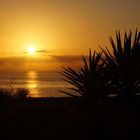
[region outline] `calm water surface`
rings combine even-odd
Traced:
[[[62,76],[58,73],[54,72],[40,72],[30,71],[28,72],[13,72],[5,73],[1,72],[0,75],[0,86],[2,87],[11,86],[16,88],[21,87],[28,88],[30,92],[30,96],[35,97],[56,97],[67,96],[64,94],[59,92],[59,90],[63,90],[69,87],[70,87],[70,85],[62,80],[61,81]]]

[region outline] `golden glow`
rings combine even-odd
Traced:
[[[24,71],[33,70],[42,71],[46,70],[50,71],[61,70],[61,66],[73,65],[73,61],[75,62],[74,58],[66,59],[62,56],[73,55],[87,55],[89,48],[93,51],[101,51],[99,46],[103,47],[105,46],[110,47],[110,43],[107,38],[111,35],[114,39],[114,35],[115,30],[119,30],[123,33],[125,30],[135,32],[136,26],[139,30],[140,26],[140,20],[138,12],[140,5],[140,1],[136,0],[130,1],[126,5],[125,1],[119,0],[118,1],[112,0],[109,5],[104,2],[106,1],[98,0],[95,2],[92,0],[53,0],[54,1],[48,0],[0,0],[0,17],[2,21],[0,24],[0,71]],[[72,62],[68,61],[71,59]],[[130,12],[130,8],[132,9]],[[78,62],[75,63],[80,64]]]
[[[28,53],[32,55],[36,53],[36,48],[31,46],[31,47],[28,48]]]
[[[30,79],[35,79],[37,77],[37,73],[34,71],[28,71],[27,74],[29,78],[30,76]]]
[[[27,88],[31,91],[30,95],[33,97],[39,97],[38,89],[37,78],[37,73],[34,71],[28,71],[27,74],[28,80],[27,78],[28,85],[27,83]]]

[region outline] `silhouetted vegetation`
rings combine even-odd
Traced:
[[[109,83],[107,87],[107,88],[111,87],[119,96],[131,97],[139,94],[140,92],[140,31],[138,34],[137,31],[136,31],[134,39],[134,42],[132,42],[132,35],[131,31],[127,36],[126,32],[124,36],[123,46],[122,43],[120,35],[120,31],[116,33],[116,38],[117,42],[116,45],[112,37],[111,36],[110,40],[112,46],[113,52],[112,54],[106,47],[106,49],[102,49],[105,55],[105,61],[106,65],[105,72],[105,76],[109,78]]]
[[[87,130],[86,135],[90,136],[94,139],[108,139],[112,140],[125,139],[136,139],[136,137],[139,137],[140,123],[139,119],[140,115],[139,107],[140,105],[140,44],[140,32],[136,32],[133,38],[131,31],[128,35],[126,31],[122,40],[120,32],[116,32],[116,44],[112,37],[110,37],[110,41],[112,50],[107,48],[100,48],[102,53],[93,52],[93,55],[89,50],[89,58],[83,57],[82,56],[83,64],[79,69],[75,69],[70,67],[64,67],[61,74],[66,82],[70,83],[74,87],[67,90],[69,91],[60,91],[66,94],[76,97],[82,101],[84,101],[80,99],[86,99],[86,104],[84,103],[83,107],[84,117],[80,114],[82,116],[82,120],[84,120],[88,126],[83,130]]]
[[[1,100],[3,98],[27,98],[29,95],[29,90],[25,88],[21,88],[7,87],[1,87],[0,90],[0,96]]]
[[[103,64],[102,57],[102,53],[96,53],[95,50],[93,54],[92,54],[90,49],[89,54],[88,62],[85,56],[82,57],[84,65],[83,67],[79,68],[79,70],[77,71],[69,67],[68,68],[64,68],[64,70],[61,74],[67,78],[65,79],[63,79],[73,85],[73,88],[68,88],[71,90],[77,93],[86,99],[90,100],[90,99],[95,101],[93,102],[99,101],[101,97],[102,99],[103,94],[101,93],[105,93],[104,89],[105,84],[105,80],[103,74],[104,62]],[[71,96],[73,96],[73,94],[66,91],[60,91]]]
[[[52,139],[74,139],[79,140],[83,139],[88,140],[94,139],[95,140],[128,140],[139,139],[140,122],[139,117],[140,119],[140,96],[138,96],[140,92],[140,33],[136,33],[132,44],[132,35],[130,31],[129,35],[125,33],[123,45],[121,39],[120,32],[116,32],[117,43],[110,37],[113,52],[106,48],[101,48],[101,53],[93,52],[93,55],[90,49],[89,52],[89,57],[82,56],[83,66],[76,70],[70,67],[64,68],[61,73],[64,77],[64,80],[73,85],[73,88],[70,88],[71,92],[63,91],[62,92],[76,98],[71,98],[67,97],[63,98],[25,98],[29,96],[29,89],[21,88],[13,88],[12,86],[4,88],[0,88],[0,130],[2,139],[40,139]]]
[[[64,76],[64,80],[73,85],[74,87],[70,89],[75,91],[83,97],[85,98],[85,97],[94,101],[98,101],[102,99],[110,97],[112,95],[116,96],[125,97],[125,99],[133,99],[130,97],[135,96],[140,94],[140,31],[138,34],[137,31],[136,31],[133,43],[132,42],[132,35],[131,31],[128,35],[125,31],[125,33],[123,42],[122,44],[120,32],[116,32],[116,39],[117,43],[115,45],[115,42],[111,36],[110,40],[113,52],[111,51],[107,48],[101,48],[102,53],[97,53],[94,51],[92,55],[90,50],[89,54],[89,58],[87,61],[85,57],[83,57],[83,59],[84,65],[77,70],[75,70],[71,67],[63,68],[63,71],[60,73]],[[60,91],[62,92],[69,95],[73,96],[73,94],[66,91]]]

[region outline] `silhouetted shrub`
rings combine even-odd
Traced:
[[[129,96],[138,95],[140,92],[140,31],[138,34],[137,31],[136,31],[133,43],[132,42],[132,35],[131,31],[128,35],[125,31],[123,45],[121,40],[120,32],[116,32],[116,41],[117,41],[116,45],[112,37],[110,37],[111,46],[112,46],[113,53],[106,48],[107,49],[102,49],[105,55],[106,67],[105,69],[104,67],[105,76],[109,79],[107,84],[108,86],[106,87],[114,89],[120,96]]]
[[[9,94],[11,94],[10,90],[7,88],[0,88],[0,98],[6,98],[12,96]]]
[[[29,90],[25,88],[15,88],[4,87],[0,88],[0,96],[1,100],[3,98],[27,98],[29,95]]]
[[[128,35],[125,31],[123,46],[122,44],[120,32],[116,32],[116,45],[112,37],[110,37],[110,40],[113,52],[106,48],[105,49],[101,48],[102,52],[103,53],[98,53],[94,52],[92,55],[90,50],[89,55],[89,60],[87,60],[84,56],[83,59],[84,65],[80,68],[77,71],[70,67],[64,68],[63,67],[63,71],[61,73],[64,77],[63,81],[64,80],[69,83],[73,85],[73,88],[70,88],[71,91],[75,91],[76,93],[81,95],[82,97],[96,101],[99,101],[100,99],[104,99],[104,97],[109,97],[112,93],[116,96],[126,97],[126,99],[130,99],[132,96],[139,95],[140,93],[140,31],[138,34],[136,30],[133,45],[132,42],[132,35],[131,31]],[[74,96],[76,96],[71,93],[73,92],[61,91],[62,92],[69,95]]]
[[[27,98],[29,95],[29,90],[25,88],[17,88],[15,94],[13,95],[17,98]]]
[[[82,58],[83,62],[83,66],[81,66],[78,70],[74,70],[74,69],[69,67],[65,68],[62,69],[64,70],[60,73],[66,78],[62,79],[73,85],[73,88],[69,88],[69,90],[76,92],[79,96],[80,95],[86,99],[90,99],[92,100],[99,101],[103,95],[102,93],[106,93],[104,91],[105,88],[104,87],[105,83],[104,85],[105,80],[103,76],[103,70],[104,64],[102,60],[102,53],[96,53],[95,50],[93,54],[92,54],[90,49],[89,53],[89,57],[88,60],[83,56]],[[60,91],[62,92],[69,95],[74,96],[76,96],[67,91]]]

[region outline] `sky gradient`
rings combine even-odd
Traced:
[[[121,32],[132,30],[134,32],[136,28],[140,28],[140,16],[139,12],[140,6],[140,0],[0,0],[0,61],[2,65],[0,67],[1,70],[5,70],[7,67],[11,70],[20,69],[20,70],[37,69],[38,64],[42,67],[39,69],[53,69],[58,68],[68,62],[79,62],[79,56],[77,55],[87,54],[90,47],[93,50],[99,50],[99,45],[103,47],[105,46],[109,46],[109,36],[114,36],[116,30],[121,30]],[[29,56],[27,52],[27,48],[32,45],[37,49],[36,56],[37,57]],[[18,68],[14,67],[18,65]]]

